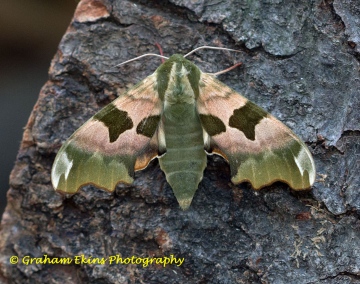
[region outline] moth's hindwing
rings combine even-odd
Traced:
[[[96,114],[74,133],[60,149],[53,164],[52,173],[52,182],[55,189],[67,193],[74,193],[82,186],[86,184],[93,184],[112,192],[118,182],[132,183],[134,171],[145,168],[151,160],[158,155],[158,142],[156,133],[162,110],[162,103],[154,87],[156,83],[156,75],[152,74],[120,97],[115,100]]]
[[[315,182],[315,165],[307,146],[287,127],[264,110],[240,95],[208,74],[201,73],[200,93],[197,103],[197,107],[204,130],[210,137],[207,147],[213,152],[226,158],[230,165],[233,183],[240,183],[248,180],[256,190],[277,181],[286,182],[294,190],[307,189]]]

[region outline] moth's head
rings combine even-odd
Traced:
[[[166,62],[176,62],[180,63],[184,62],[188,61],[186,62],[192,63],[189,60],[185,59],[183,55],[179,54],[175,54],[171,56],[170,57],[167,61],[166,59]]]
[[[168,59],[160,66],[158,67],[157,71],[161,73],[162,72],[170,72],[175,65],[175,70],[181,70],[183,66],[189,73],[189,74],[193,72],[198,72],[200,71],[198,67],[190,61],[184,58],[182,55],[178,54],[174,54]]]

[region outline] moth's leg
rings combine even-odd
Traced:
[[[237,68],[237,67],[242,65],[242,62],[238,62],[240,63],[237,63],[234,65],[228,68],[221,71],[220,71],[213,73],[206,73],[214,76],[217,76],[221,74],[225,73],[234,69]]]

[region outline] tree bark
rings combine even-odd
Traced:
[[[273,0],[245,1],[195,1],[185,0],[149,1],[84,0],[79,3],[73,19],[60,44],[49,71],[49,80],[43,87],[25,130],[21,147],[11,176],[7,207],[2,218],[0,237],[0,283],[292,283],[360,283],[360,173],[360,82],[359,77],[360,11],[356,0],[277,1]],[[118,185],[114,194],[87,185],[74,196],[64,196],[54,191],[50,181],[50,170],[59,147],[83,123],[127,88],[151,74],[160,63],[159,59],[146,58],[120,67],[115,65],[142,54],[158,52],[155,43],[159,43],[167,56],[176,53],[184,54],[196,47],[204,45],[221,46],[241,50],[241,54],[207,50],[199,52],[190,58],[205,72],[216,72],[241,61],[243,66],[220,76],[220,80],[276,116],[306,141],[314,156],[317,169],[317,180],[311,191],[293,192],[283,183],[276,183],[256,193],[246,182],[235,187],[230,181],[229,167],[221,157],[209,156],[207,168],[189,210],[181,210],[155,159],[144,171],[137,172],[133,185]],[[160,263],[166,258],[184,259],[183,263]],[[48,264],[64,258],[69,258],[69,264]],[[111,256],[126,263],[110,264]],[[156,258],[152,264],[146,262],[146,258]],[[35,259],[32,264],[28,263],[29,258]]]

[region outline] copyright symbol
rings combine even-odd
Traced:
[[[13,264],[17,264],[19,259],[18,260],[18,256],[14,256],[10,257],[10,263]]]

